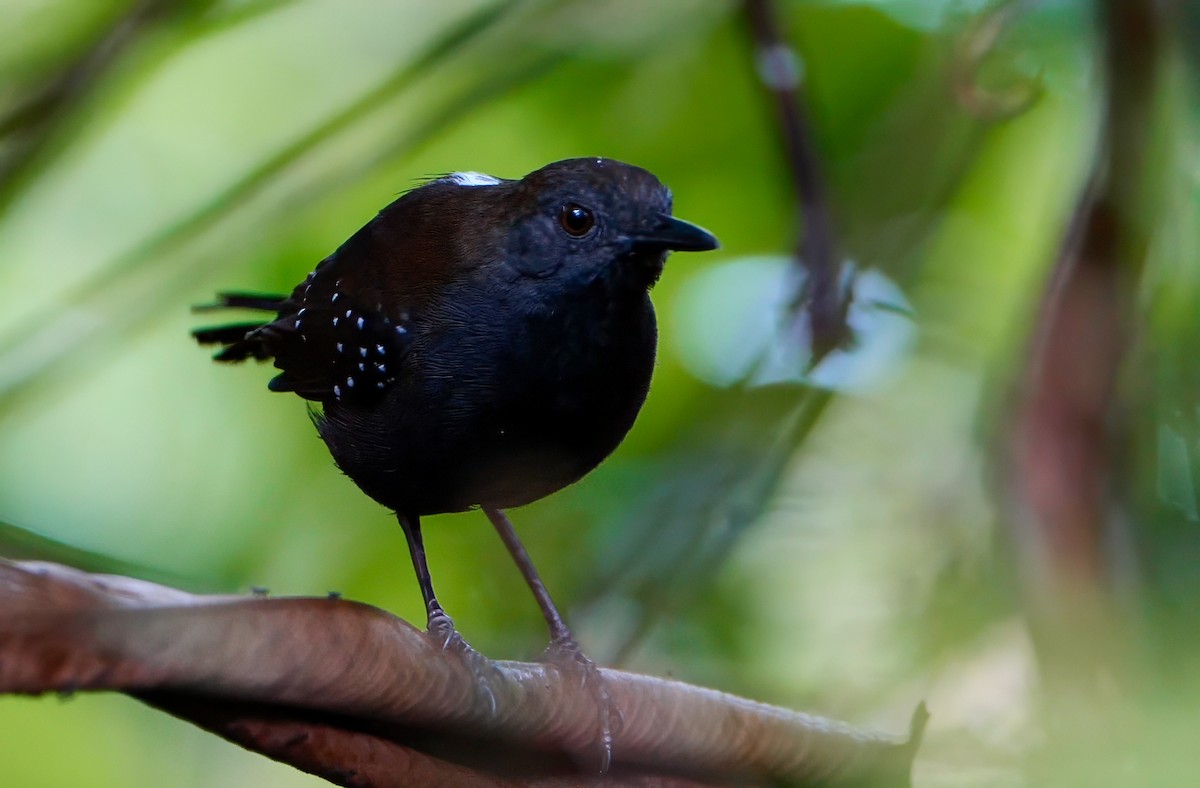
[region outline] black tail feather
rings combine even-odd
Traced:
[[[220,344],[226,346],[213,357],[218,361],[236,362],[251,358],[264,361],[274,356],[271,339],[277,334],[270,327],[270,321],[258,320],[203,327],[193,330],[192,335],[201,344]],[[283,309],[288,300],[287,296],[275,294],[246,292],[219,292],[215,303],[194,306],[193,311],[202,312],[228,308],[266,311],[278,313]]]
[[[249,333],[265,324],[261,322],[243,322],[230,324],[193,329],[192,334],[199,344],[205,345],[212,344],[224,344],[229,345],[244,340]]]
[[[238,362],[250,358],[261,360],[272,358],[274,354],[267,346],[266,338],[262,329],[269,324],[258,322],[245,322],[193,329],[192,336],[201,344],[224,344],[224,348],[214,356],[214,360],[226,362]]]
[[[213,303],[193,306],[193,311],[200,312],[231,308],[236,308],[276,312],[280,310],[287,299],[285,295],[276,294],[245,292],[221,292],[217,294],[217,301]]]

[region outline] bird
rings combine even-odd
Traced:
[[[427,613],[427,632],[445,644],[461,640],[434,592],[423,543],[421,517],[482,508],[512,556],[542,611],[555,652],[586,661],[504,511],[539,500],[579,480],[613,452],[631,429],[648,393],[656,358],[657,326],[650,294],[671,251],[713,251],[719,243],[708,231],[672,216],[672,193],[651,171],[612,159],[590,156],[553,162],[516,180],[463,171],[436,177],[401,195],[316,266],[288,295],[225,291],[203,309],[247,309],[274,313],[271,319],[198,328],[192,332],[199,343],[220,345],[216,361],[271,360],[279,371],[267,387],[310,400],[312,418],[337,467],[371,498],[395,513],[408,545]]]

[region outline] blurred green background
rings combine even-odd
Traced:
[[[737,3],[708,0],[442,0],[438,3],[373,0],[0,0],[0,346],[0,556],[38,556],[142,576],[199,591],[244,591],[256,584],[279,594],[344,593],[420,623],[423,610],[400,528],[334,468],[297,398],[268,393],[266,367],[216,368],[187,335],[203,319],[188,312],[218,289],[286,290],[398,193],[433,174],[472,169],[515,178],[554,159],[599,154],[646,166],[674,189],[677,213],[721,237],[720,253],[674,257],[654,294],[661,325],[660,361],[648,403],[626,443],[581,484],[511,514],[546,581],[593,657],[899,733],[922,698],[935,714],[916,774],[921,785],[1025,785],[1040,741],[1035,672],[992,485],[994,444],[1043,285],[1096,151],[1099,88],[1092,4],[1065,0],[1027,4],[981,59],[974,81],[982,94],[1030,99],[1008,117],[982,118],[955,91],[984,0],[781,1],[782,21],[801,58],[839,242],[847,260],[882,273],[911,317],[882,321],[875,337],[812,386],[778,349],[796,337],[776,330],[779,304],[790,294],[796,201]],[[1145,315],[1124,405],[1137,414],[1132,463],[1119,502],[1135,533],[1128,590],[1160,683],[1139,699],[1149,749],[1136,750],[1151,785],[1190,784],[1196,753],[1155,748],[1197,734],[1200,673],[1186,657],[1196,645],[1200,542],[1196,486],[1200,432],[1197,295],[1196,105],[1186,51],[1176,52],[1160,104],[1163,209],[1154,219],[1153,257],[1137,297]],[[15,786],[299,786],[319,782],[116,696],[0,700],[0,783]],[[425,537],[440,598],[470,643],[493,657],[531,658],[545,643],[542,619],[485,518],[474,513],[431,519]],[[763,352],[784,356],[769,375],[755,361]]]

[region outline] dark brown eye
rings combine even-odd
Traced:
[[[578,204],[570,203],[562,207],[559,218],[560,223],[565,231],[572,236],[580,237],[588,233],[595,224],[594,216],[591,211]]]

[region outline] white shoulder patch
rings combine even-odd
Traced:
[[[492,186],[499,184],[501,182],[498,178],[482,173],[471,171],[457,172],[447,175],[443,180],[451,182],[461,186],[471,187]]]

